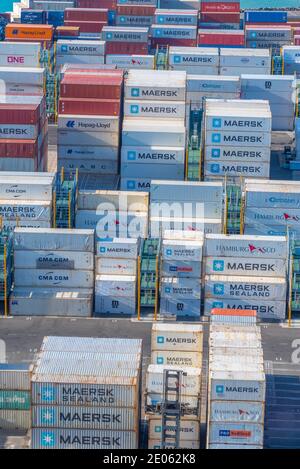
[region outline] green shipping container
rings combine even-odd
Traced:
[[[21,410],[30,410],[31,400],[30,396],[30,392],[26,391],[20,391],[0,390],[0,409]]]

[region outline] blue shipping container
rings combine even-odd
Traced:
[[[108,25],[110,26],[114,26],[116,22],[116,11],[110,10],[108,12]]]
[[[245,22],[248,23],[286,23],[288,19],[287,11],[270,11],[262,10],[260,11],[246,11],[245,14]]]
[[[28,24],[45,24],[46,22],[46,12],[41,10],[32,10],[26,9],[21,11],[21,23]]]
[[[51,10],[47,11],[47,24],[53,25],[55,27],[64,25],[64,11],[60,11]]]

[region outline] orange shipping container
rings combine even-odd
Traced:
[[[49,25],[42,25],[22,24],[18,24],[14,23],[12,24],[8,24],[5,29],[5,38],[10,39],[35,39],[39,40],[52,41],[53,37],[53,26]]]

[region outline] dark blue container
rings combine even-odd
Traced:
[[[108,25],[110,26],[114,26],[116,22],[116,11],[110,10],[108,12]]]
[[[47,11],[47,24],[52,25],[55,27],[64,25],[64,11],[60,11],[51,10]]]
[[[26,24],[46,24],[46,12],[41,10],[33,10],[25,9],[21,11],[21,23]]]
[[[280,23],[278,24],[286,23],[288,19],[288,16],[287,11],[282,11],[263,10],[259,11],[246,11],[245,14],[244,18],[246,23]]]

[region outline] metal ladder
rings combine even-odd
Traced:
[[[180,429],[181,407],[181,392],[183,371],[171,370],[164,370],[163,395],[163,400],[161,409],[162,417],[162,432],[161,443],[162,449],[171,448],[179,448],[180,444]]]
[[[155,69],[158,70],[167,70],[168,68],[168,53],[169,51],[168,46],[159,45],[161,46],[157,46],[155,56]]]

